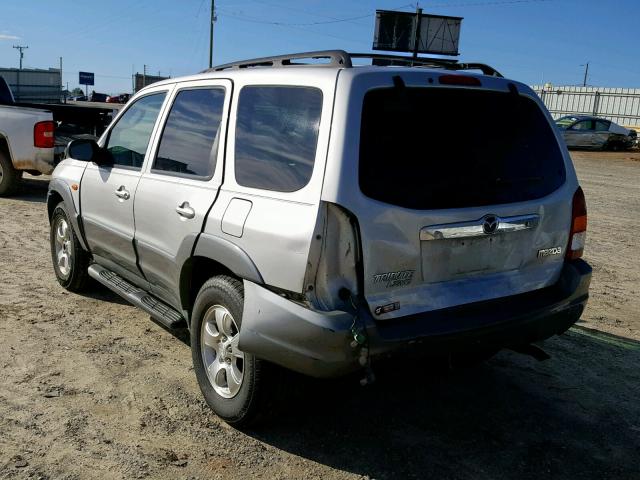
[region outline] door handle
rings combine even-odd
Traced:
[[[195,216],[195,211],[191,206],[190,208],[189,202],[186,202],[186,201],[176,207],[176,212],[181,216],[188,219],[193,219]]]
[[[115,195],[120,198],[126,200],[130,199],[130,192],[126,189],[124,185],[122,185],[116,190],[115,191]]]

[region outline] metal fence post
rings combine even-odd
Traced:
[[[600,97],[600,92],[598,91],[596,91],[594,95],[593,114],[593,116],[597,116],[598,114],[599,103]]]

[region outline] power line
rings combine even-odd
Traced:
[[[267,24],[281,26],[302,27],[309,26],[323,25],[346,22],[351,22],[355,20],[373,17],[376,13],[371,13],[345,18],[341,18],[325,17],[328,18],[332,18],[330,20],[311,22],[301,23],[297,23],[263,20],[257,17],[253,17],[236,11],[232,13],[227,13],[227,16],[233,16],[252,23]],[[411,4],[405,4],[398,7],[394,7],[393,9],[402,9],[413,5]],[[252,0],[269,6],[270,4],[256,0]],[[280,7],[284,9],[289,7]]]
[[[333,20],[341,20],[339,18],[327,15],[320,14],[303,9],[282,5],[264,1],[262,0],[250,0],[256,3],[268,6],[282,9],[286,10],[300,13],[311,16]],[[357,25],[364,26],[364,24],[345,19],[343,21]]]
[[[488,6],[514,5],[517,4],[538,3],[556,1],[554,0],[494,0],[492,1],[478,2],[456,3],[424,4],[425,8],[438,7],[465,7]]]
[[[275,24],[270,22],[265,23],[279,27],[304,31],[308,33],[329,37],[348,42],[359,43],[357,40],[347,38],[338,36],[323,32],[317,32],[313,30],[299,26],[282,23]],[[259,23],[264,24],[265,22],[256,19],[252,19],[232,14],[225,14],[226,17],[234,18],[241,21],[252,23]]]
[[[234,14],[227,13],[226,16],[229,16],[247,21],[247,22],[280,26],[284,26],[299,27],[321,25],[344,22],[348,22],[354,20],[365,18],[372,16],[372,14],[363,15],[354,17],[316,22],[300,23],[292,23],[286,22],[272,21],[260,20],[259,18],[241,14],[239,15],[237,12]]]

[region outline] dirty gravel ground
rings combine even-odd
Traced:
[[[85,295],[68,294],[56,284],[50,264],[45,203],[46,179],[29,179],[19,196],[0,200],[0,479],[243,478],[294,478],[315,479],[390,478],[556,479],[595,478],[640,479],[640,241],[640,154],[579,153],[573,154],[588,200],[590,221],[587,257],[594,267],[592,298],[581,325],[544,343],[553,358],[543,363],[506,351],[476,370],[451,372],[399,362],[388,365],[374,386],[361,389],[353,379],[336,382],[290,382],[288,404],[271,424],[242,434],[220,422],[204,405],[193,374],[185,332],[169,333],[151,321],[148,316],[97,285]]]

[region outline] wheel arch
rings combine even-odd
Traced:
[[[2,132],[0,130],[0,152],[6,153],[8,156],[9,161],[13,162],[12,158],[11,151],[8,139],[6,135]]]
[[[259,284],[264,284],[262,276],[253,262],[245,251],[235,244],[223,238],[203,233],[193,240],[195,244],[192,251],[185,252],[186,248],[182,248],[178,255],[184,258],[180,272],[179,281],[179,293],[183,310],[190,315],[198,292],[204,283],[210,278],[217,275],[228,275],[242,280],[246,279]],[[190,242],[186,239],[185,246]]]
[[[85,251],[89,251],[80,222],[80,217],[73,199],[70,187],[63,181],[57,178],[54,178],[50,180],[47,198],[47,209],[49,222],[50,222],[56,206],[60,203],[64,203],[70,218],[73,227],[76,233],[81,246]]]

